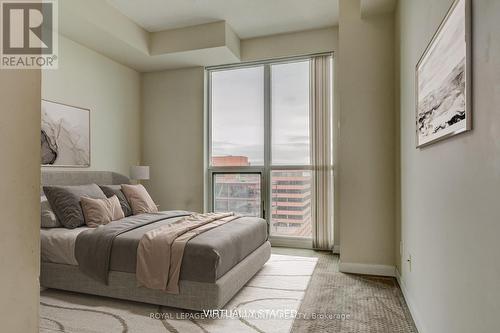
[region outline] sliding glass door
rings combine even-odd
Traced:
[[[230,211],[251,216],[261,216],[268,221],[271,240],[282,239],[302,241],[312,239],[313,197],[313,169],[311,161],[310,59],[302,58],[286,61],[208,69],[208,173],[208,209],[214,211]]]

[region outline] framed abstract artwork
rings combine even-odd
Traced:
[[[90,110],[68,105],[45,100],[42,100],[41,111],[41,165],[46,166],[69,167],[89,167],[91,154],[90,149]]]
[[[431,41],[416,66],[416,146],[421,147],[472,129],[471,111],[472,88],[471,65],[471,0],[455,0]]]

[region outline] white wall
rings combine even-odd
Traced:
[[[498,317],[500,313],[500,204],[500,2],[496,0],[473,0],[473,130],[421,149],[415,149],[415,113],[414,74],[415,66],[453,0],[401,0],[398,7],[399,51],[401,56],[400,69],[401,94],[400,98],[401,162],[401,235],[406,250],[400,263],[402,276],[413,311],[421,333],[463,332],[488,333],[499,331]],[[412,271],[404,260],[410,253],[412,257]]]
[[[149,73],[143,74],[142,88],[143,104],[143,159],[145,164],[151,166],[151,179],[146,184],[153,198],[162,210],[179,209],[203,212],[204,138],[204,69],[200,67]]]
[[[40,208],[39,199],[40,167],[40,89],[41,77],[40,70],[4,70],[0,71],[0,185],[0,208],[1,212],[0,253],[0,307],[1,331],[12,333],[33,333],[38,331],[39,281],[38,283],[40,254],[39,245]]]
[[[106,170],[119,172],[128,176],[130,166],[137,164],[140,160],[140,133],[141,129],[140,116],[140,74],[135,71],[116,62],[67,38],[59,36],[59,70],[42,70],[42,98],[53,101],[90,109],[91,113],[91,165],[90,170]]]
[[[336,192],[340,195],[338,210],[340,215],[340,250],[341,270],[348,271],[360,264],[364,266],[364,273],[394,274],[394,222],[395,180],[394,145],[395,138],[394,125],[394,23],[392,14],[385,14],[362,19],[360,15],[360,0],[339,0],[339,55],[337,60],[340,107],[340,136],[338,146],[339,187]]]

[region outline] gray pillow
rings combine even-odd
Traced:
[[[41,196],[41,227],[44,228],[51,228],[62,227],[61,223],[58,220],[55,214],[51,208],[49,203],[46,197],[45,196]]]
[[[95,199],[106,199],[106,197],[101,189],[95,184],[88,184],[90,185],[66,186],[44,186],[43,189],[52,209],[60,222],[65,228],[73,229],[85,225],[84,216],[80,204],[80,197],[87,197]]]
[[[132,214],[132,210],[130,205],[125,196],[121,190],[121,185],[100,185],[101,190],[103,191],[107,198],[111,198],[114,195],[116,195],[119,201],[125,217],[133,215]]]

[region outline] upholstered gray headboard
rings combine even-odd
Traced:
[[[42,169],[41,174],[41,185],[82,185],[94,183],[100,185],[129,184],[130,182],[129,178],[121,174],[109,171],[59,171]]]

